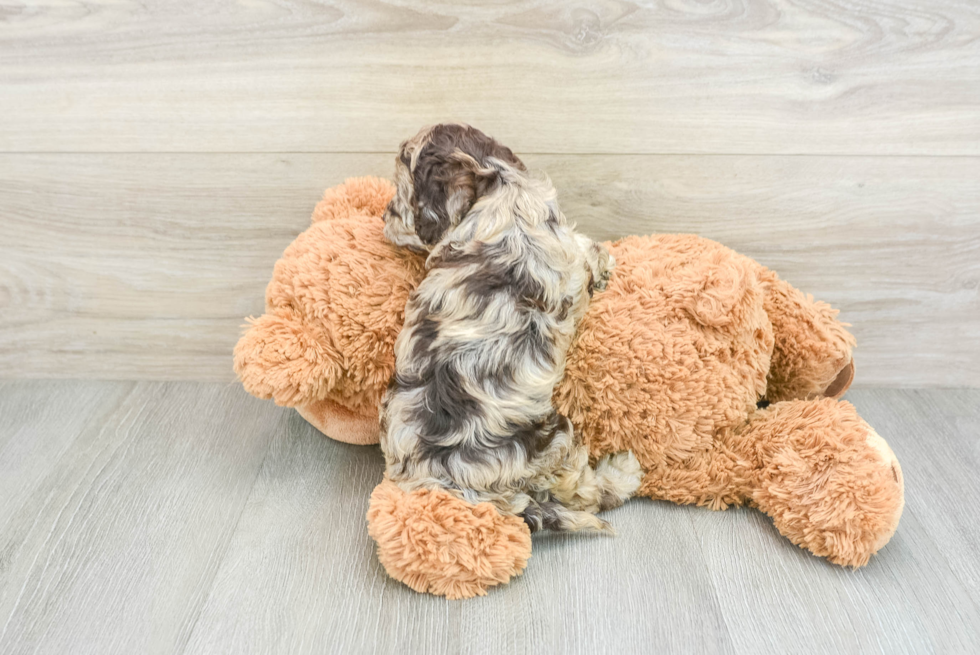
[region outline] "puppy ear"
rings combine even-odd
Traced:
[[[414,173],[415,203],[415,230],[420,240],[430,246],[436,243],[467,214],[477,199],[486,193],[497,179],[498,172],[495,168],[482,167],[475,158],[457,148],[447,152],[429,143],[420,154]]]

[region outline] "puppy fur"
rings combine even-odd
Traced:
[[[531,176],[513,152],[469,125],[444,124],[426,128],[402,145],[396,161],[396,194],[385,212],[385,236],[396,245],[427,253],[427,275],[408,301],[404,327],[395,345],[396,371],[382,405],[382,445],[389,478],[406,491],[421,488],[442,488],[472,503],[489,501],[503,512],[522,516],[532,530],[612,530],[595,512],[620,505],[640,486],[640,467],[631,452],[608,456],[591,469],[586,448],[575,436],[570,421],[551,407],[552,390],[563,375],[567,350],[594,289],[603,289],[615,263],[605,247],[574,231],[558,207],[555,189],[547,179]]]

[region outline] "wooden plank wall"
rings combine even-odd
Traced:
[[[277,255],[304,227],[321,190],[351,175],[389,175],[396,144],[423,124],[449,119],[468,121],[498,137],[555,180],[564,208],[586,231],[603,238],[650,232],[694,232],[715,238],[773,267],[797,286],[839,307],[858,338],[858,385],[980,386],[980,5],[970,1],[683,0],[478,3],[377,1],[152,3],[92,0],[82,3],[22,2],[0,6],[0,378],[231,379],[230,354],[244,316],[261,312],[263,290]]]

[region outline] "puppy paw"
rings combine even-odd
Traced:
[[[604,291],[607,287],[609,281],[611,277],[611,271],[605,271],[597,277],[593,278],[593,283],[592,287],[594,291]]]
[[[620,506],[638,490],[642,481],[643,471],[635,455],[630,450],[608,455],[599,461],[595,469],[597,485],[601,491],[600,510],[606,510]]]
[[[581,234],[576,234],[575,238],[585,258],[585,262],[591,275],[591,279],[589,287],[590,294],[595,291],[602,291],[607,287],[612,271],[616,264],[615,258],[603,244],[594,241],[590,238]]]
[[[606,279],[610,278],[613,270],[616,266],[616,260],[613,254],[602,244],[597,244],[605,253],[606,257],[605,258],[604,275]]]
[[[589,258],[593,273],[593,288],[597,291],[602,291],[606,289],[616,263],[614,256],[608,250],[605,246],[599,243],[593,243],[593,258]]]
[[[596,291],[604,291],[607,287],[612,275],[612,271],[615,265],[615,260],[601,244],[594,244],[594,248],[598,250],[600,255],[589,261],[591,275],[590,290],[590,295]]]

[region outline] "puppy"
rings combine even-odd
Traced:
[[[574,434],[570,420],[553,410],[552,391],[563,375],[567,351],[594,289],[604,288],[615,262],[605,248],[573,230],[558,207],[555,189],[548,180],[533,178],[512,151],[472,127],[450,123],[429,127],[401,145],[396,162],[396,194],[385,211],[385,235],[393,244],[428,254],[427,275],[407,302],[404,328],[395,344],[396,371],[382,405],[382,444],[389,478],[407,492],[417,488],[442,488],[472,503],[489,501],[503,512],[522,516],[532,531],[612,530],[608,523],[594,516],[596,512],[621,505],[640,486],[641,468],[631,452],[605,457],[594,470],[589,465],[587,448]]]

